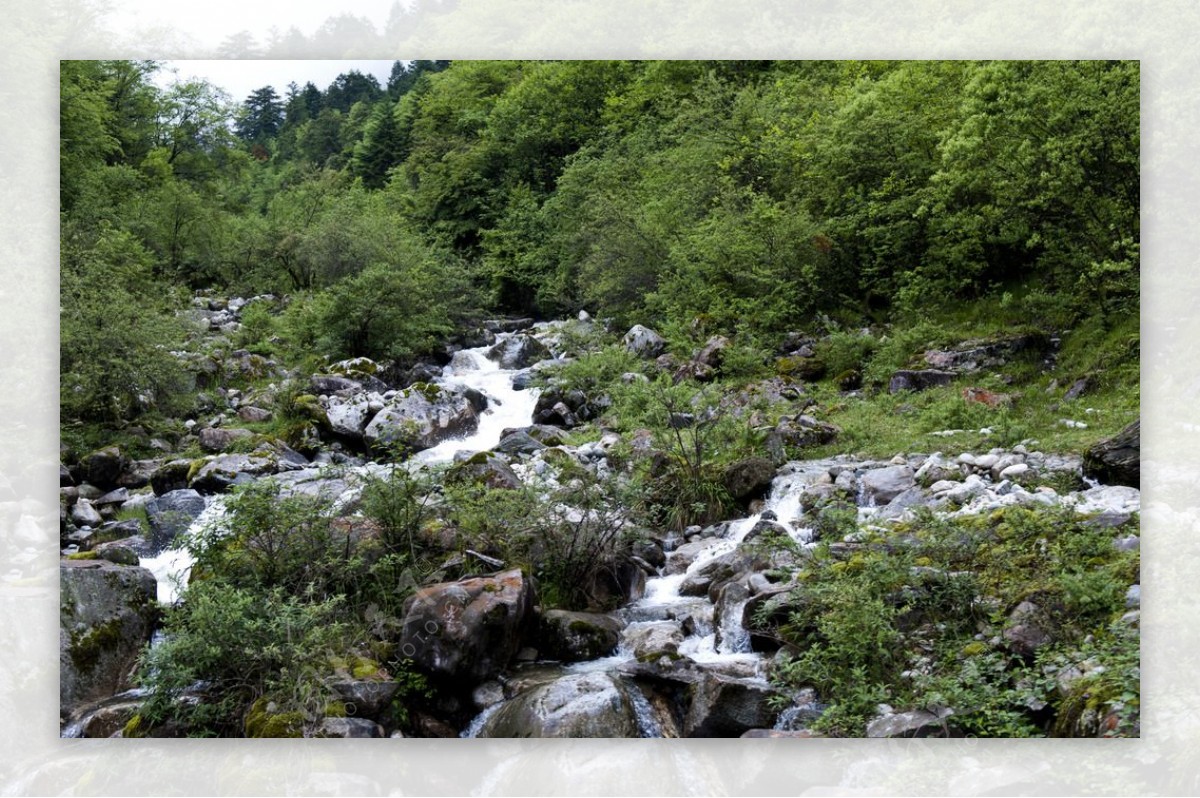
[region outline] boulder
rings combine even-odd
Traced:
[[[381,400],[376,399],[377,404],[373,407],[371,399],[367,393],[360,392],[345,396],[331,395],[323,403],[329,427],[333,433],[361,441],[367,424],[373,415],[380,410]]]
[[[127,684],[129,673],[143,645],[149,640],[158,616],[157,591],[154,576],[145,568],[117,565],[106,560],[60,560],[60,709],[66,709],[79,703],[115,694]]]
[[[206,494],[225,493],[231,486],[249,484],[255,477],[276,472],[276,460],[272,457],[257,456],[252,454],[229,454],[213,458],[200,467],[189,484],[193,490]]]
[[[1083,475],[1106,485],[1116,485],[1140,488],[1140,419],[1133,422],[1111,438],[1098,442],[1086,451],[1083,460]]]
[[[778,714],[771,706],[771,700],[776,691],[760,679],[735,678],[712,672],[706,672],[704,678],[694,683],[691,701],[684,719],[684,734],[688,737],[737,737],[751,729],[772,727]]]
[[[106,490],[110,490],[118,487],[119,478],[128,466],[130,461],[117,446],[109,446],[86,455],[80,461],[80,472],[81,480]]]
[[[482,738],[631,738],[639,736],[636,710],[625,686],[609,675],[602,673],[570,674],[529,690],[505,703],[483,725],[478,735]]]
[[[632,327],[625,335],[622,340],[624,345],[628,351],[644,359],[654,359],[665,353],[667,342],[658,333],[639,324]]]
[[[715,370],[720,368],[726,351],[730,345],[729,339],[718,335],[708,339],[703,347],[695,357],[694,360],[698,365]]]
[[[338,375],[313,375],[310,380],[309,388],[312,394],[319,395],[329,395],[340,392],[354,392],[361,391],[364,387],[361,381]]]
[[[200,448],[211,453],[225,452],[235,441],[248,439],[253,437],[254,433],[249,430],[238,428],[210,428],[201,429],[198,435]]]
[[[734,500],[743,500],[761,497],[769,489],[776,470],[774,463],[769,459],[761,457],[752,457],[735,462],[726,468],[723,475],[723,485]]]
[[[89,500],[85,498],[80,498],[76,502],[70,513],[71,520],[77,527],[90,527],[94,528],[99,526],[103,520],[100,514]]]
[[[951,737],[963,736],[952,728],[945,719],[954,713],[948,708],[939,708],[936,713],[926,710],[916,710],[885,714],[871,721],[866,728],[866,736],[870,738],[906,738]]]
[[[897,465],[867,470],[860,478],[860,485],[864,500],[870,504],[877,506],[885,505],[897,496],[915,485],[915,475],[913,469],[906,465]]]
[[[1051,634],[1046,630],[1043,612],[1039,606],[1029,601],[1022,601],[1010,614],[1007,625],[1002,634],[1005,641],[1012,650],[1023,657],[1032,658],[1038,650],[1053,642]]]
[[[446,475],[446,482],[451,483],[473,483],[496,489],[519,489],[522,483],[503,456],[490,452],[478,452],[467,459],[455,464]]]
[[[521,369],[529,367],[538,361],[551,357],[551,353],[548,348],[531,335],[523,334],[517,334],[499,340],[487,353],[488,358],[497,362],[504,369]]]
[[[564,662],[575,662],[595,659],[609,655],[617,645],[622,624],[608,615],[560,610],[548,610],[543,613],[540,621],[538,649],[544,656]]]
[[[422,383],[397,393],[387,405],[373,417],[364,430],[364,440],[373,447],[399,446],[415,452],[430,448],[445,440],[474,432],[478,425],[478,414],[468,398],[462,393]]]
[[[165,548],[181,533],[187,530],[194,520],[199,516],[206,506],[206,501],[196,490],[184,489],[169,492],[147,502],[145,506],[150,529],[150,542],[152,550],[157,552]]]
[[[655,660],[664,655],[674,657],[678,655],[678,650],[685,637],[681,622],[672,620],[638,622],[625,628],[621,636],[625,647],[640,661],[648,661]]]
[[[768,435],[765,444],[768,451],[776,462],[782,462],[788,459],[788,448],[804,448],[823,445],[832,442],[841,431],[837,426],[817,420],[811,416],[801,414],[791,418],[783,418]]]
[[[331,689],[346,703],[346,710],[348,714],[358,718],[367,718],[378,719],[398,692],[400,684],[391,680],[348,680],[330,684]]]
[[[680,586],[680,594],[686,596],[708,596],[714,601],[721,587],[730,581],[749,571],[762,570],[772,565],[769,558],[765,553],[750,550],[746,548],[739,548],[717,557],[687,575]]]
[[[507,455],[528,454],[547,448],[547,446],[532,437],[527,431],[518,430],[504,436],[493,450]]]
[[[403,629],[399,645],[400,655],[413,659],[418,667],[433,674],[476,684],[496,676],[509,662],[520,648],[523,634],[530,619],[534,598],[532,582],[519,570],[514,569],[493,576],[477,577],[420,588],[405,604]]]
[[[901,370],[894,373],[889,382],[889,393],[897,393],[901,391],[922,391],[934,387],[948,385],[957,377],[954,372],[931,369],[929,370]]]
[[[251,406],[244,406],[238,409],[237,415],[241,420],[252,423],[260,423],[270,421],[273,417],[272,412],[262,408]]]
[[[172,491],[188,488],[188,477],[191,465],[191,461],[184,459],[170,461],[159,466],[150,476],[150,484],[154,494],[159,496]]]
[[[314,736],[321,738],[385,738],[384,729],[378,723],[364,718],[352,717],[327,717],[322,720]]]

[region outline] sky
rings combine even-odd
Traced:
[[[324,92],[338,75],[352,70],[374,75],[382,87],[386,87],[392,68],[393,60],[180,60],[164,62],[155,79],[156,84],[164,88],[177,80],[184,81],[194,78],[202,78],[226,91],[232,100],[240,103],[254,90],[268,85],[273,86],[280,97],[285,96],[288,83],[293,81],[302,86],[309,80]]]

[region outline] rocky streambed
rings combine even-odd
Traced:
[[[679,532],[646,532],[628,551],[610,586],[622,606],[611,612],[572,612],[541,607],[533,576],[478,555],[476,574],[419,588],[405,606],[399,649],[446,694],[439,708],[424,713],[419,725],[428,736],[497,737],[607,737],[798,736],[823,707],[811,690],[785,694],[768,679],[780,644],[756,622],[795,587],[792,577],[817,545],[851,552],[867,529],[906,522],[923,509],[948,516],[979,515],[1014,506],[1067,506],[1116,526],[1140,509],[1136,488],[1098,485],[1060,492],[1044,483],[1051,474],[1079,475],[1080,458],[1042,453],[1029,441],[1007,450],[899,455],[883,462],[838,458],[749,463],[743,492],[748,516]],[[225,490],[257,480],[274,480],[284,492],[318,495],[351,507],[366,478],[389,470],[347,454],[354,446],[392,444],[416,452],[402,467],[420,469],[490,453],[479,464],[489,485],[523,485],[547,492],[557,487],[561,457],[602,477],[618,471],[609,456],[622,440],[612,432],[581,446],[565,445],[560,431],[600,412],[592,397],[540,393],[529,385],[532,372],[554,362],[559,325],[546,324],[520,330],[496,330],[485,345],[457,351],[445,368],[404,389],[392,389],[372,374],[373,363],[339,363],[341,373],[313,376],[314,414],[345,447],[323,448],[311,458],[276,442],[237,454],[221,450],[240,435],[215,425],[199,431],[199,441],[214,452],[199,462],[132,463],[111,449],[94,453],[71,475],[64,470],[64,553],[85,558],[63,560],[63,736],[108,736],[138,703],[138,691],[122,692],[133,657],[154,630],[158,604],[174,602],[191,563],[181,541],[201,527],[221,523]],[[352,680],[337,686],[359,710],[355,718],[329,719],[328,736],[384,736],[382,712],[396,684]],[[827,528],[819,512],[833,502],[850,503],[856,520],[852,531]],[[909,734],[922,720],[886,711],[874,727],[881,734]],[[826,435],[828,431],[806,415],[780,421],[779,435]],[[625,340],[631,353],[658,357],[651,331],[635,328]],[[142,507],[149,527],[114,519],[112,509]],[[1136,536],[1113,544],[1136,547]],[[107,543],[89,542],[102,529]],[[113,534],[123,522],[131,535]]]

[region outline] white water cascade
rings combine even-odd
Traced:
[[[477,430],[466,436],[446,440],[413,456],[405,465],[414,468],[448,462],[459,452],[473,453],[493,448],[499,442],[503,429],[529,426],[540,389],[515,390],[513,386],[514,369],[504,369],[486,356],[491,345],[458,351],[436,383],[451,388],[471,388],[487,396],[488,406],[480,415]],[[174,604],[186,583],[194,560],[185,546],[188,540],[200,530],[220,520],[225,510],[224,496],[208,497],[206,508],[172,546],[152,556],[141,558],[140,563],[156,576],[159,603]],[[369,464],[348,469],[344,490],[334,498],[335,504],[351,499],[362,487],[355,477],[386,472],[391,466]],[[327,469],[303,469],[315,481],[325,475]],[[513,333],[502,333],[497,336],[498,342],[507,339]]]

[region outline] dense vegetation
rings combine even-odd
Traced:
[[[812,412],[841,428],[838,440],[806,444],[804,456],[928,451],[931,431],[987,428],[967,445],[1011,446],[1035,436],[1047,451],[1078,451],[1138,416],[1139,74],[1137,62],[442,62],[397,62],[387,86],[351,71],[327,86],[262,87],[238,103],[204,82],[154,86],[155,62],[63,61],[61,72],[61,393],[63,441],[76,455],[116,440],[136,454],[152,436],[184,438],[181,418],[197,418],[205,371],[189,351],[198,336],[182,317],[195,292],[280,299],[245,308],[234,345],[308,374],[337,359],[370,356],[395,371],[444,358],[446,341],[494,316],[568,317],[583,309],[610,326],[567,328],[571,361],[544,385],[605,401],[563,439],[578,444],[615,430],[622,479],[595,480],[582,470],[552,499],[438,475],[444,486],[397,475],[371,483],[360,504],[370,532],[350,527],[333,507],[252,486],[232,498],[231,533],[196,542],[199,578],[167,620],[173,636],[151,654],[144,672],[156,690],[138,722],[184,721],[187,733],[241,733],[254,724],[284,735],[338,710],[326,676],[386,673],[405,682],[394,708],[399,726],[434,690],[396,651],[395,614],[419,581],[456,575],[444,555],[469,548],[536,572],[545,605],[593,609],[612,599],[596,581],[647,528],[682,529],[739,514],[721,479],[729,465],[762,451],[784,403],[747,387],[768,379],[798,386]],[[1137,640],[1114,626],[1138,561],[1075,520],[1016,512],[973,522],[917,521],[903,555],[878,540],[848,562],[821,549],[800,576],[806,593],[771,633],[798,654],[776,674],[788,689],[810,684],[835,697],[823,723],[833,733],[854,733],[882,700],[963,706],[970,731],[991,735],[1052,732],[1039,709],[1055,699],[1044,666],[1055,658],[1108,662],[1103,689],[1136,707]],[[962,402],[959,384],[918,394],[886,392],[888,378],[932,347],[1021,336],[1055,344],[971,381],[973,387],[1021,394],[1015,408]],[[975,632],[1034,589],[1052,598],[1065,646],[1018,664]],[[920,586],[945,636],[930,642],[923,671],[902,646],[895,595],[913,569],[935,566],[976,580]],[[616,343],[632,323],[653,324],[680,363],[717,335],[729,338],[714,374],[665,374]],[[300,388],[275,385],[275,421],[246,427],[305,451],[317,433]],[[1058,424],[1064,386],[1087,380],[1089,426]],[[174,700],[202,678],[218,686],[209,700],[192,705]],[[661,456],[639,459],[628,441],[648,429]],[[251,391],[271,379],[249,372],[229,382]],[[1012,560],[1035,543],[1042,553],[1014,574]],[[591,508],[589,526],[555,508]],[[983,588],[1002,605],[981,608],[970,601]],[[684,411],[704,420],[682,430],[673,420]]]

